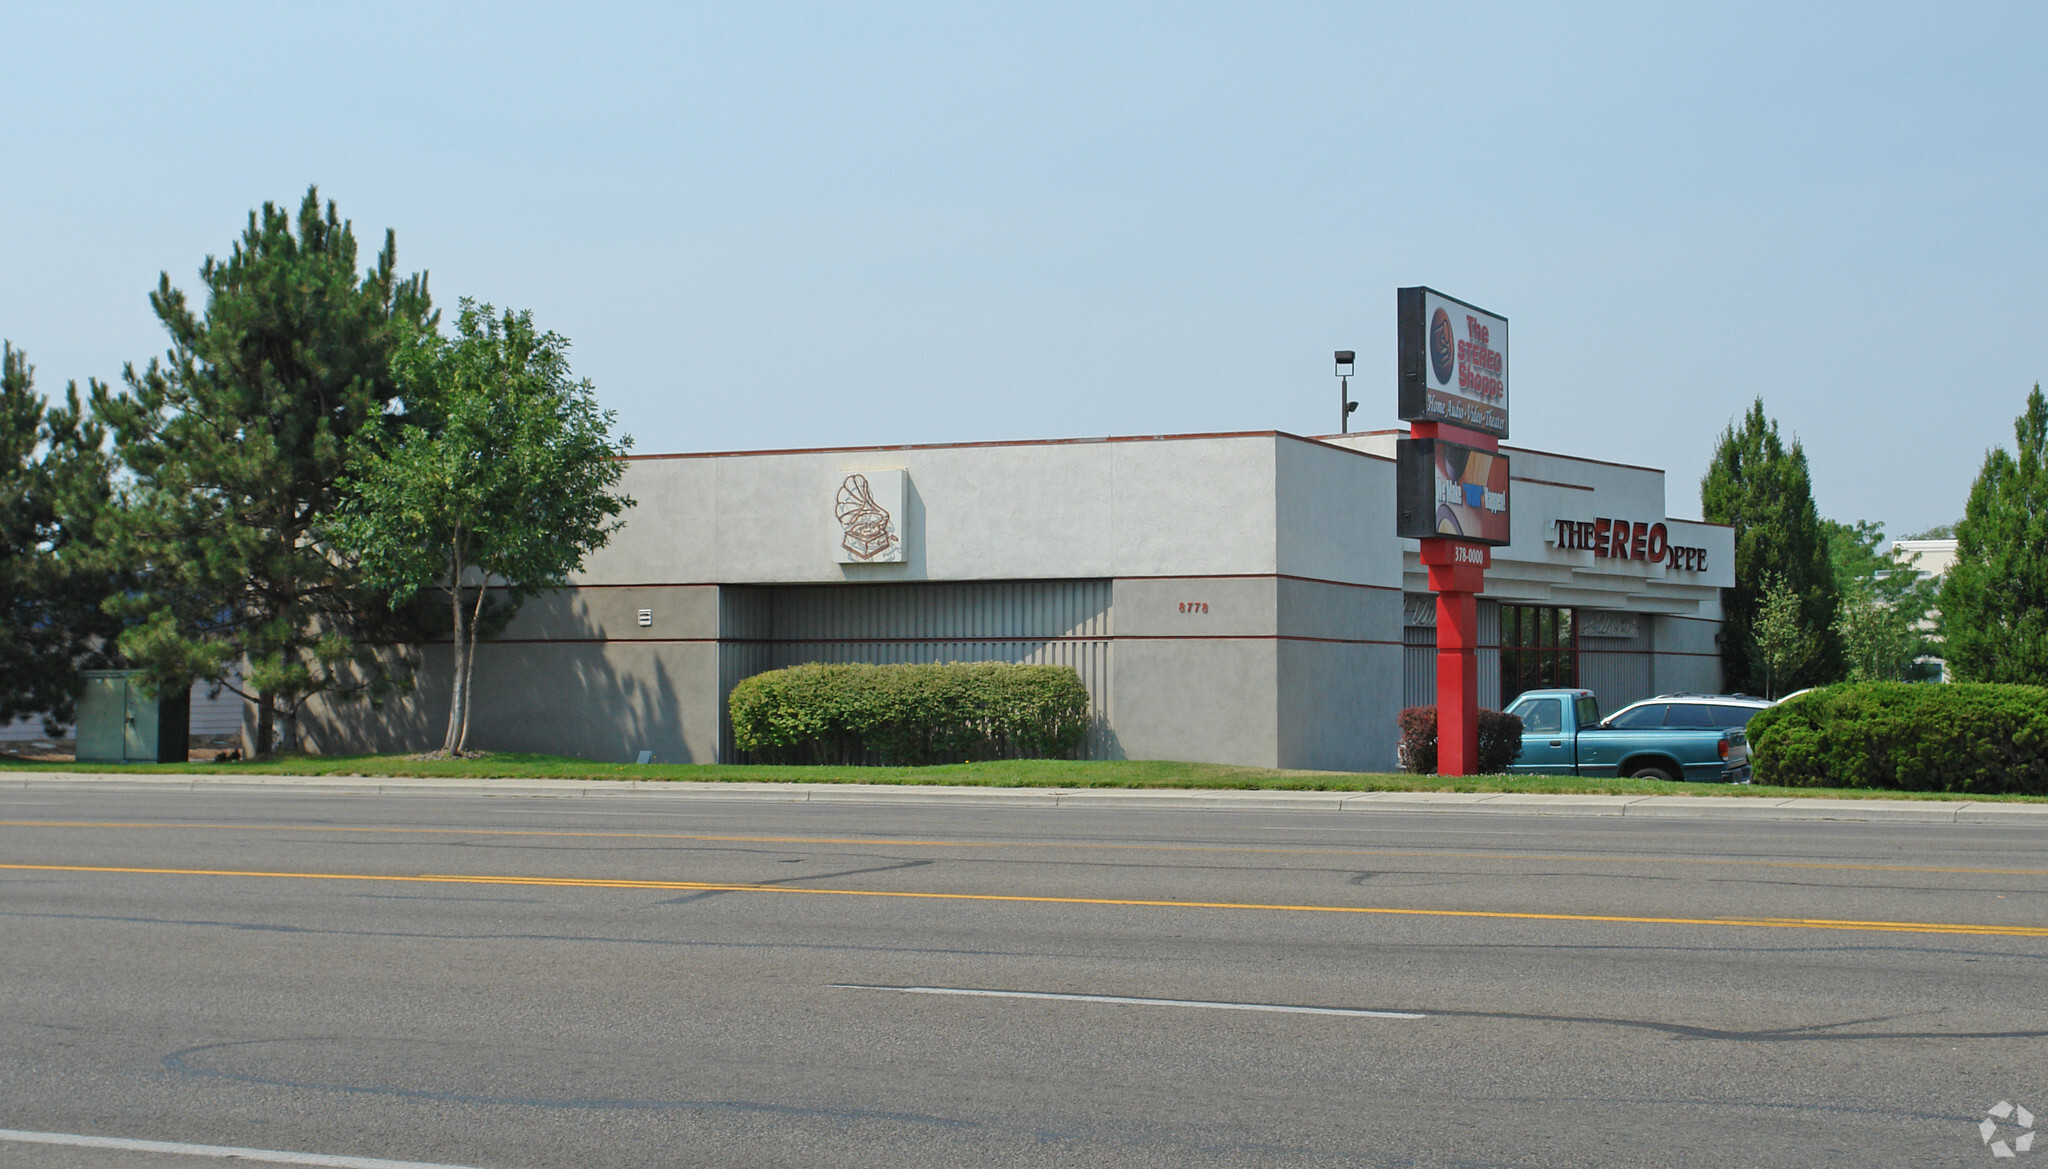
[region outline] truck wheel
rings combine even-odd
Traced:
[[[1653,765],[1638,766],[1628,774],[1629,778],[1661,780],[1669,782],[1678,779],[1666,767]]]

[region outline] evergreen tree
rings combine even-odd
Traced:
[[[330,544],[326,526],[336,507],[348,440],[363,429],[397,424],[390,360],[404,334],[434,325],[425,274],[398,277],[392,232],[372,268],[360,272],[352,226],[309,189],[295,217],[271,203],[252,214],[227,259],[207,258],[200,270],[208,301],[200,314],[164,274],[150,300],[173,345],[142,372],[128,366],[125,395],[96,394],[95,409],[112,427],[118,452],[134,477],[115,542],[125,560],[141,571],[141,586],[122,608],[140,621],[122,636],[121,648],[163,686],[198,678],[224,684],[257,705],[256,751],[296,748],[299,710],[314,695],[370,692],[390,680],[364,642],[365,629],[386,607]]]
[[[571,378],[564,337],[535,331],[530,313],[494,312],[464,299],[453,339],[415,333],[394,362],[413,421],[394,434],[365,431],[352,443],[353,469],[335,535],[377,584],[391,589],[394,603],[404,603],[422,590],[438,587],[450,603],[453,655],[451,706],[441,753],[459,755],[466,750],[476,643],[491,618],[486,601],[497,593],[500,622],[529,594],[564,585],[588,552],[604,545],[621,524],[613,518],[634,501],[613,494],[631,438],[610,439],[614,415],[598,406],[590,382]]]
[[[1959,680],[2048,685],[2048,406],[2038,382],[2028,397],[2025,412],[2015,420],[2016,454],[1997,447],[1988,453],[1956,529],[1957,559],[1944,578],[1939,597],[1944,656]]]
[[[101,607],[118,586],[95,549],[95,529],[110,501],[111,461],[104,450],[105,432],[85,416],[76,384],[68,385],[64,404],[53,408],[33,388],[33,370],[22,351],[0,342],[0,725],[24,716],[41,716],[52,734],[73,719],[79,669],[115,665],[112,653],[120,624]]]
[[[1755,627],[1768,579],[1775,577],[1797,601],[1798,625],[1815,633],[1816,645],[1789,677],[1773,678],[1780,690],[1792,690],[1840,677],[1842,656],[1834,628],[1838,597],[1828,543],[1812,498],[1809,470],[1802,446],[1795,437],[1788,450],[1758,397],[1740,421],[1724,430],[1700,487],[1704,519],[1733,526],[1735,541],[1734,587],[1723,592],[1723,685],[1733,691],[1758,692],[1766,688],[1766,668],[1759,655]]]

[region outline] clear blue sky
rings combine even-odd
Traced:
[[[2029,386],[2048,375],[2048,183],[2048,7],[2037,5],[876,4],[566,5],[23,5],[0,11],[0,333],[30,351],[45,390],[144,360],[165,346],[144,299],[161,270],[189,289],[204,255],[225,251],[251,207],[321,185],[372,251],[386,226],[447,307],[461,294],[525,309],[575,341],[575,358],[644,452],[1260,429],[1335,430],[1331,350],[1358,349],[1361,429],[1393,424],[1394,288],[1424,282],[1511,318],[1515,443],[1667,468],[1674,514],[1697,514],[1696,485],[1715,436],[1754,396],[1807,446],[1823,515],[1884,520],[1894,535],[1957,517],[1986,447],[2005,442]]]

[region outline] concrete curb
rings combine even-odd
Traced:
[[[2048,827],[2048,804],[1982,803],[1963,801],[1751,797],[1554,795],[1522,793],[1282,792],[1230,790],[1003,788],[971,786],[529,779],[399,778],[347,776],[166,775],[0,771],[0,790],[86,789],[111,792],[242,792],[292,790],[331,795],[421,795],[550,798],[700,798],[735,801],[872,804],[910,801],[1028,807],[1285,812],[1473,813],[1799,821],[1819,820],[2032,825]]]

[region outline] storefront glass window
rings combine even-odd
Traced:
[[[1503,708],[1525,690],[1575,687],[1577,683],[1577,652],[1573,613],[1569,608],[1504,604],[1500,607],[1501,637],[1501,691]]]

